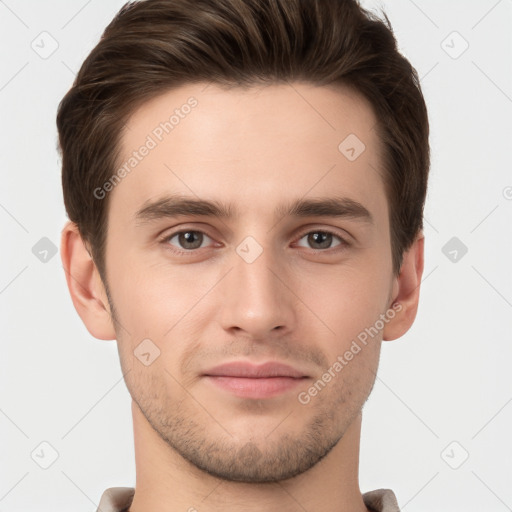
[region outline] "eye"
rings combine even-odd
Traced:
[[[305,239],[306,244],[310,244],[309,247],[313,249],[329,249],[343,244],[348,245],[346,241],[338,235],[329,231],[319,230],[306,233],[301,237],[296,245],[308,247],[309,246],[301,244],[301,241]],[[333,246],[333,241],[336,242]]]
[[[180,248],[181,249],[186,251],[190,251],[201,248],[202,244],[206,240],[212,241],[212,239],[202,232],[194,230],[184,230],[172,234],[168,236],[163,241],[178,248],[178,253]],[[173,244],[173,240],[175,241]]]

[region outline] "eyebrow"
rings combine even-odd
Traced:
[[[164,218],[173,218],[179,216],[201,216],[216,217],[222,219],[231,219],[238,215],[237,209],[231,204],[225,204],[212,200],[207,200],[177,195],[168,195],[159,199],[146,203],[135,214],[135,220],[138,225]],[[287,204],[277,207],[273,213],[278,217],[323,217],[344,218],[361,221],[369,224],[373,224],[373,218],[368,209],[359,202],[346,197],[329,197],[326,198],[298,199]]]

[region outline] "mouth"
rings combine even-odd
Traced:
[[[242,398],[262,399],[276,396],[292,390],[310,377],[303,372],[285,364],[273,362],[257,365],[246,362],[235,361],[218,366],[207,371],[203,374],[203,378],[216,387]]]

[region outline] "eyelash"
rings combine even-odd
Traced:
[[[309,248],[309,250],[320,253],[324,253],[330,251],[337,252],[352,245],[348,241],[337,233],[328,229],[312,229],[314,230],[303,231],[298,237],[294,243],[298,242],[307,235],[315,233],[319,233],[331,235],[339,240],[339,244],[333,247],[325,249],[315,249]],[[195,229],[181,229],[165,236],[161,241],[167,249],[178,255],[190,255],[199,251],[202,247],[194,249],[179,249],[169,243],[171,239],[183,233],[193,232],[202,234],[213,240],[213,238],[203,231]]]

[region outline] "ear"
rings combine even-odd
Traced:
[[[388,341],[396,339],[404,335],[411,327],[416,317],[419,299],[420,287],[424,266],[424,235],[420,231],[409,250],[405,252],[399,276],[394,278],[391,306],[395,313],[394,317],[388,321],[383,331],[383,340]]]
[[[61,257],[66,276],[67,285],[75,308],[90,334],[98,339],[107,340],[112,340],[116,338],[115,330],[105,289],[96,266],[81,236],[75,223],[68,221],[62,231],[61,238]]]

